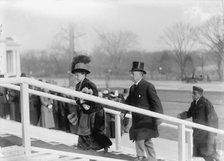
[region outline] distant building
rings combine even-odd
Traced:
[[[20,45],[14,41],[11,37],[7,37],[5,38],[0,34],[0,75],[5,75],[6,77],[11,76],[20,76],[21,72],[20,57],[19,49]]]

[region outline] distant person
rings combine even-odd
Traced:
[[[77,112],[75,116],[77,115],[77,119],[74,120],[74,125],[77,126],[77,134],[79,135],[78,140],[78,149],[85,150],[97,150],[104,149],[105,152],[107,152],[109,147],[112,143],[109,138],[105,135],[105,114],[102,106],[98,103],[77,98],[76,101],[78,105],[77,110]],[[96,96],[98,96],[98,91],[96,86],[93,82],[88,79],[87,80],[87,76],[90,72],[90,71],[87,64],[82,60],[84,59],[88,59],[88,57],[83,55],[79,55],[73,59],[72,67],[71,72],[75,77],[77,82],[76,86],[76,90],[88,94]],[[71,120],[72,120],[71,114],[67,117]]]
[[[30,105],[30,123],[33,125],[37,125],[40,117],[41,109],[41,105],[40,96],[32,94],[29,95],[30,100],[29,98],[30,103],[29,101]],[[37,90],[38,90],[38,88],[34,86],[30,86],[30,89]]]
[[[26,77],[26,73],[21,73],[20,77],[21,76],[22,77]]]
[[[129,113],[130,115],[130,111],[123,110],[121,113],[122,123],[122,130],[124,133],[128,133],[130,126],[131,123],[129,118],[124,116],[127,116],[125,115]],[[123,91],[124,92],[120,94],[120,97],[121,101],[119,102],[124,103],[125,103],[126,98],[127,100],[128,93],[128,89],[125,88]]]
[[[8,101],[10,109],[9,112],[10,110],[10,119],[18,122],[21,122],[21,112],[20,97],[20,91],[12,89],[8,89],[7,91]],[[9,77],[16,77],[13,75],[11,76]],[[19,84],[14,84],[17,85],[19,86]]]
[[[211,82],[211,79],[209,75],[207,75],[207,82]]]
[[[70,132],[69,119],[68,121],[67,115],[70,113],[68,103],[67,103],[60,101],[55,101],[55,107],[57,107],[55,111],[55,115],[57,115],[58,127],[59,130],[64,130],[62,131]],[[56,95],[67,98],[67,96],[63,94],[59,93]]]
[[[132,116],[132,125],[129,131],[130,136],[130,140],[136,141],[135,142],[137,157],[134,161],[156,161],[156,155],[153,144],[151,139],[159,136],[158,130],[158,126],[161,122],[160,120],[150,116],[147,116],[142,114],[134,113],[133,111]],[[131,71],[131,77],[134,84],[130,87],[129,94],[125,102],[130,105],[143,109],[152,111],[154,112],[163,113],[163,110],[161,102],[158,96],[155,88],[154,85],[147,81],[143,78],[146,73],[144,69],[144,64],[145,63],[141,62],[134,61],[133,64]],[[146,159],[145,153],[146,151],[147,157]]]
[[[7,107],[7,103],[6,105],[7,101],[6,96],[6,91],[7,91],[5,87],[0,86],[0,117],[2,118],[6,118],[7,111],[6,113]],[[4,78],[4,75],[0,75],[0,78]]]
[[[178,118],[185,119],[192,117],[192,121],[196,123],[216,128],[218,128],[218,118],[213,106],[211,102],[203,96],[203,90],[201,87],[193,86],[193,91],[192,96],[193,100],[189,109],[188,110],[177,115]],[[210,132],[195,128],[193,128],[193,156],[196,157],[203,157],[205,161],[219,161],[218,156],[216,150],[216,134]]]
[[[55,123],[53,113],[53,100],[51,98],[43,97],[44,96],[40,97],[41,107],[41,113],[39,123],[41,127],[49,128],[50,129],[54,129],[55,127]],[[47,93],[51,92],[48,89],[44,89],[43,92]]]
[[[19,91],[12,89],[8,89],[7,92],[9,105],[10,109],[9,108],[10,114],[10,119],[16,121],[21,122],[21,113],[20,98],[20,91]]]

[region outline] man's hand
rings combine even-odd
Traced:
[[[177,118],[181,119],[181,114],[179,114],[178,113]]]
[[[182,119],[187,119],[188,117],[187,116],[187,112],[185,112],[187,111],[183,112],[177,115],[177,118]]]
[[[162,120],[160,119],[156,119],[156,125],[159,126],[162,122]]]

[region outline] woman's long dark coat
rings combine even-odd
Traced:
[[[153,84],[142,79],[138,84],[137,86],[133,85],[131,87],[129,91],[129,95],[126,100],[125,102],[130,105],[135,106],[142,109],[149,110],[154,112],[163,113],[163,110],[161,102],[158,96],[155,88]],[[156,118],[140,114],[134,113],[132,113],[132,125],[129,132],[130,136],[130,140],[141,140],[150,139],[154,137],[158,137],[159,135],[158,131]]]
[[[82,106],[82,105],[78,99],[77,102],[79,106],[78,111],[77,111],[79,116],[78,127],[78,132],[79,138],[78,143],[78,147],[82,149],[90,149],[97,150],[103,148],[108,147],[113,144],[112,143],[109,138],[105,135],[105,117],[103,108],[101,104],[90,101],[85,101],[85,104],[89,104],[90,108],[89,110],[85,110]],[[86,78],[81,82],[83,83],[79,83],[75,86],[77,91],[82,91],[83,88],[87,87],[88,89],[92,89],[93,93],[93,95],[98,96],[98,91],[96,85],[92,82]]]
[[[90,108],[89,110],[85,110],[82,106],[79,99],[77,100],[78,108],[78,115],[79,119],[78,126],[78,130],[77,134],[80,135],[90,135],[94,129],[95,112],[99,112],[102,108],[103,107],[99,104],[94,102],[89,101],[85,101],[85,104],[87,104],[91,107]],[[76,90],[78,91],[82,91],[83,88],[87,87],[88,89],[92,89],[93,93],[93,95],[98,96],[98,92],[95,84],[89,80],[85,78],[84,80],[76,85]],[[104,124],[101,125],[104,126]]]
[[[217,128],[218,128],[218,118],[213,106],[209,100],[202,96],[198,101],[199,102],[194,101],[192,102],[190,107],[189,109],[186,113],[188,118],[192,117],[192,121],[196,123],[212,127]],[[193,131],[193,143],[194,145],[193,155],[197,157],[203,157],[214,154],[216,150],[216,134],[206,131],[194,128]]]

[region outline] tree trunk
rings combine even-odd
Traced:
[[[69,29],[69,57],[71,62],[70,63],[70,67],[75,53],[74,38],[74,28],[73,24],[70,24]],[[68,75],[69,87],[70,87],[74,86],[74,82],[72,82],[72,75],[69,71]]]
[[[219,81],[222,81],[223,79],[223,70],[224,72],[223,67],[223,62],[221,59],[218,63],[218,71]]]

